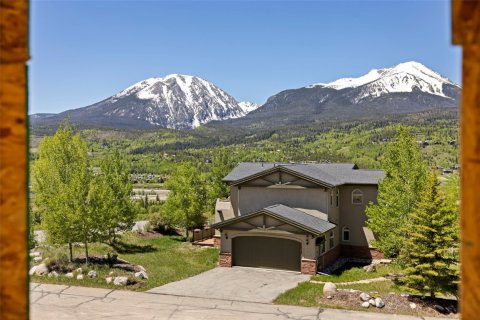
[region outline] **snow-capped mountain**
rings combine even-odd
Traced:
[[[296,89],[286,90],[270,97],[264,105],[242,118],[234,120],[227,120],[231,124],[240,126],[259,125],[267,126],[349,119],[362,119],[384,117],[391,115],[418,112],[441,108],[458,107],[461,88],[450,80],[420,63],[416,62],[405,62],[389,68],[377,69],[372,70],[357,78],[342,78],[329,83],[319,83]]]
[[[242,110],[244,114],[245,115],[251,112],[252,111],[256,110],[260,105],[256,103],[244,101],[243,101],[239,103],[239,105]]]
[[[188,75],[172,74],[162,78],[150,78],[137,83],[102,101],[86,107],[64,112],[47,120],[54,121],[58,118],[62,118],[69,114],[73,122],[78,122],[82,124],[98,124],[108,125],[115,123],[115,127],[158,127],[176,129],[191,129],[211,121],[242,117],[258,106],[252,103],[238,102],[230,95],[218,87],[207,81],[198,77]]]
[[[385,94],[403,92],[412,92],[417,90],[434,95],[437,95],[446,98],[450,98],[443,91],[443,86],[448,85],[460,88],[456,84],[420,63],[412,61],[399,64],[391,68],[377,69],[372,70],[366,74],[357,78],[342,78],[329,83],[320,83],[308,86],[306,88],[313,88],[317,87],[332,88],[338,90],[349,88],[363,87],[360,93],[356,98],[356,104],[366,97],[378,97]]]

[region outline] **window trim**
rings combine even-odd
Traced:
[[[358,189],[354,189],[351,194],[351,201],[352,205],[362,205],[364,204],[363,197],[364,194],[362,190]],[[354,202],[354,196],[360,196],[361,198],[361,202]]]
[[[333,248],[335,243],[334,242],[334,231],[332,231],[330,232],[329,243],[329,250]]]
[[[351,237],[350,236],[350,229],[348,227],[344,226],[342,229],[342,241],[346,242],[350,242]],[[348,234],[348,239],[349,240],[345,239],[345,232],[349,233]]]

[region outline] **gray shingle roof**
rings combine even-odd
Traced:
[[[335,228],[335,225],[325,220],[315,217],[297,209],[292,208],[281,204],[277,204],[264,208],[263,210],[267,211],[280,216],[294,222],[307,227],[311,228],[320,233],[323,233]]]
[[[320,218],[311,215],[299,210],[281,204],[277,204],[265,208],[258,211],[242,215],[238,217],[217,223],[213,224],[212,227],[218,229],[260,214],[265,212],[290,224],[298,227],[314,234],[317,235],[324,233],[335,228],[335,224],[329,222]]]
[[[384,174],[383,170],[365,170],[359,169],[354,163],[332,163],[310,164],[290,164],[266,163],[256,162],[254,163],[241,163],[228,174],[223,180],[232,184],[253,178],[264,173],[272,172],[277,168],[281,168],[285,171],[299,174],[310,178],[320,183],[332,186],[337,186],[345,184],[378,184],[379,180],[383,178]]]

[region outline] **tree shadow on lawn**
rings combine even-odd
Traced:
[[[126,243],[119,241],[112,243],[111,247],[121,254],[138,253],[145,253],[158,251],[158,249],[151,245],[139,245]]]

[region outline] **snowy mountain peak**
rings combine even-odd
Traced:
[[[448,79],[418,62],[412,61],[403,63],[390,68],[378,69],[374,69],[362,76],[355,78],[342,78],[329,83],[319,83],[307,87],[310,88],[319,86],[339,90],[349,88],[353,88],[364,87],[361,95],[356,99],[362,99],[368,96],[378,96],[389,93],[398,92],[411,92],[418,90],[431,94],[447,97],[442,90],[444,84],[460,87]]]
[[[252,102],[242,101],[243,102],[239,102],[239,105],[242,110],[244,115],[245,115],[257,109],[260,105],[256,103]]]
[[[253,103],[238,103],[232,96],[208,81],[195,76],[180,74],[170,74],[161,78],[155,77],[138,82],[105,100],[109,106],[104,115],[128,118],[135,118],[141,121],[146,121],[151,125],[175,129],[191,129],[211,121],[242,117],[259,106]],[[88,108],[99,108],[96,104]]]

